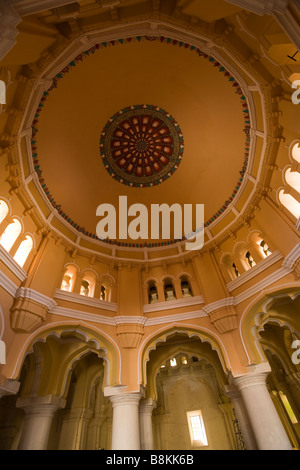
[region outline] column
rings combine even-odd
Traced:
[[[3,396],[8,395],[13,395],[17,394],[21,383],[15,380],[4,379],[6,378],[0,376],[0,400]]]
[[[140,403],[139,409],[140,429],[141,446],[141,450],[153,450],[154,446],[153,445],[153,437],[152,418],[152,414],[155,404],[151,397],[150,399],[142,400]]]
[[[66,410],[63,411],[63,420],[60,435],[58,449],[61,450],[85,450],[86,439],[88,423],[91,418],[93,413],[92,410],[84,408],[74,408],[76,409]]]
[[[181,286],[181,281],[179,280],[174,280],[173,283],[175,291],[176,297],[178,299],[182,299],[183,297]]]
[[[48,396],[29,398],[18,398],[16,406],[25,410],[25,420],[18,448],[20,450],[47,450],[48,441],[52,420],[55,413],[59,408],[63,408],[65,405],[65,400],[53,395],[46,395]]]
[[[139,402],[142,396],[141,392],[129,393],[122,392],[123,387],[117,387],[114,391],[112,387],[107,387],[104,391],[104,395],[108,397],[112,403],[113,411],[112,434],[112,441],[111,450],[140,450],[140,438],[139,415]]]
[[[245,375],[234,377],[233,383],[241,392],[248,414],[259,450],[292,450],[292,446],[283,426],[269,393],[266,384],[266,378],[270,371],[268,364],[259,364],[253,372]]]
[[[159,302],[163,302],[165,301],[164,284],[165,283],[160,282],[155,284],[157,288],[158,298]]]
[[[235,387],[231,385],[225,387],[227,396],[230,398],[234,408],[242,436],[247,450],[253,450],[257,449],[257,447],[249,419],[240,391]]]

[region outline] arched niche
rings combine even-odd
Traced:
[[[79,270],[79,269],[76,265],[72,264],[69,264],[64,267],[64,270],[60,287],[60,289],[69,292],[73,292],[77,274]]]
[[[179,276],[180,284],[181,289],[183,298],[191,297],[194,296],[194,295],[191,283],[191,275],[187,274],[184,273]]]
[[[233,261],[233,257],[231,253],[227,252],[222,255],[222,256],[220,260],[220,265],[224,275],[226,282],[229,282],[237,278],[240,274],[234,262]]]
[[[101,283],[100,292],[100,299],[106,301],[110,302],[114,302],[115,300],[116,292],[115,294],[116,286],[116,282],[114,278],[109,274],[103,274],[100,278],[100,285]]]
[[[89,297],[93,297],[94,295],[96,284],[97,277],[97,273],[95,271],[91,270],[84,270],[82,273],[82,278],[80,288],[80,295],[86,296]]]
[[[2,372],[5,377],[18,380],[21,368],[25,357],[29,354],[38,350],[42,364],[48,365],[49,377],[52,373],[50,368],[53,366],[54,381],[51,385],[51,393],[60,395],[64,393],[70,371],[74,363],[82,356],[89,352],[93,352],[103,359],[105,368],[105,378],[104,382],[105,386],[115,386],[120,384],[120,377],[121,357],[119,348],[115,341],[105,333],[98,329],[82,322],[57,322],[55,325],[42,327],[31,334],[23,344],[18,343],[14,349],[10,351],[6,363],[3,368]],[[41,386],[44,393],[48,386],[46,382]],[[73,346],[68,350],[70,344]]]
[[[176,300],[177,297],[176,294],[175,286],[173,281],[174,281],[173,277],[169,276],[168,276],[163,279],[163,288],[164,290],[165,300],[168,301]]]
[[[240,334],[243,342],[248,359],[248,364],[256,364],[267,360],[266,359],[261,343],[260,331],[262,331],[266,323],[271,322],[275,323],[290,330],[290,332],[300,337],[300,292],[299,285],[294,286],[279,290],[270,290],[263,295],[256,298],[242,314],[239,327]]]
[[[272,251],[267,240],[266,240],[265,236],[261,234],[261,232],[255,230],[255,231],[250,232],[248,239],[249,244],[253,247],[253,249],[257,252],[261,259],[264,259],[272,254]]]
[[[160,332],[145,340],[140,347],[139,356],[141,358],[140,367],[140,374],[142,385],[146,388],[148,396],[153,398],[156,394],[155,389],[155,376],[161,364],[161,359],[157,353],[158,359],[151,363],[150,358],[150,353],[157,350],[158,345],[166,343],[170,337],[175,335],[180,336],[179,347],[178,351],[189,353],[189,349],[186,344],[191,340],[202,345],[202,348],[208,351],[212,351],[214,355],[216,363],[220,364],[220,370],[222,369],[225,376],[231,368],[230,362],[223,345],[219,339],[214,337],[211,333],[200,329],[176,325],[170,328],[161,330]],[[150,375],[151,381],[148,385],[147,380]],[[176,352],[175,350],[167,355],[171,355]],[[151,367],[151,372],[149,376],[149,367]],[[184,344],[184,352],[183,349],[182,341]]]

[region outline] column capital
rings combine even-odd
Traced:
[[[266,379],[268,375],[271,371],[271,369],[268,363],[265,362],[254,366],[250,366],[250,370],[249,373],[235,376],[231,376],[231,383],[237,387],[240,391],[248,387],[260,385],[266,385]]]
[[[157,405],[155,401],[154,402],[152,398],[147,398],[149,399],[144,399],[140,401],[139,408],[140,415],[141,414],[148,414],[152,416],[153,409],[155,409]]]
[[[104,396],[109,398],[112,404],[113,408],[118,406],[137,405],[139,404],[141,398],[144,397],[144,390],[141,386],[140,391],[136,392],[126,392],[127,386],[120,386],[116,387],[104,387]]]
[[[54,414],[56,410],[60,408],[65,408],[66,400],[57,396],[49,394],[51,395],[39,397],[20,398],[17,400],[16,407],[24,410],[26,415],[39,414],[45,415],[46,414],[50,414],[48,415]]]
[[[21,383],[16,380],[12,380],[6,379],[2,376],[2,377],[0,375],[0,398],[6,395],[15,395],[17,394],[19,390],[20,384]]]
[[[242,397],[240,391],[235,385],[231,384],[232,385],[225,385],[225,388],[226,396],[228,396],[232,401],[242,399]]]

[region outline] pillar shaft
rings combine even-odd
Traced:
[[[226,386],[226,393],[230,398],[234,408],[242,436],[247,450],[253,450],[257,449],[257,447],[247,412],[241,393],[235,387],[231,386]]]
[[[112,450],[140,450],[140,438],[139,415],[139,402],[141,397],[141,393],[125,393],[116,391],[115,394],[110,395],[109,392],[105,392],[105,396],[108,396],[112,404],[113,410],[112,435],[112,444],[111,446]]]
[[[53,417],[57,410],[65,406],[65,401],[56,396],[48,395],[49,396],[22,399],[18,399],[17,404],[17,408],[23,408],[25,412],[25,420],[18,448],[20,450],[46,450],[47,448],[49,435]]]
[[[259,450],[292,450],[291,444],[268,391],[266,384],[266,377],[270,371],[259,371],[234,378],[233,383],[241,392],[248,414]]]
[[[140,429],[141,450],[153,450],[154,447],[153,442],[152,414],[154,406],[152,399],[150,399],[141,401],[139,408]]]

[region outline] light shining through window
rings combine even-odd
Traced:
[[[192,446],[204,446],[208,445],[206,434],[202,417],[202,414],[200,410],[197,411],[189,412],[188,411],[187,416]]]

